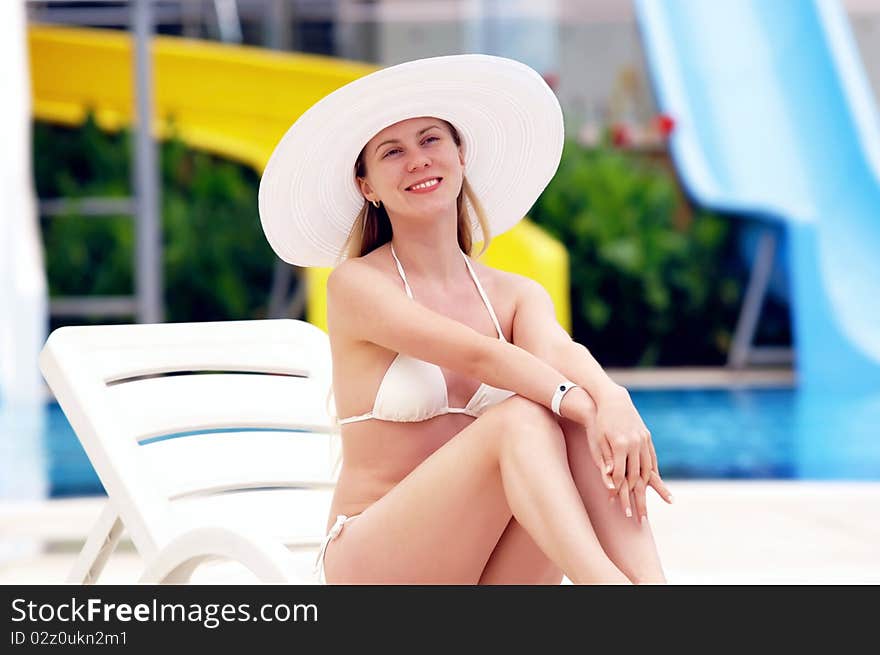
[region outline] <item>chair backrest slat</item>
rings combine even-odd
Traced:
[[[264,489],[203,496],[189,496],[170,502],[169,516],[179,525],[189,525],[196,522],[223,525],[278,539],[289,545],[301,544],[315,546],[326,533],[329,512],[333,491],[321,489]]]
[[[323,489],[332,488],[336,480],[330,474],[333,463],[332,443],[333,435],[301,432],[250,431],[199,434],[162,440],[141,446],[142,453],[168,498],[254,488],[277,487]]]
[[[305,429],[313,431],[333,431],[325,406],[328,391],[324,381],[279,375],[204,374],[200,375],[179,375],[151,378],[115,384],[107,388],[107,398],[126,418],[124,437],[130,437],[140,441],[153,437],[197,430],[228,428],[262,428]]]
[[[109,349],[96,353],[96,363],[104,379],[109,382],[178,371],[218,371],[231,372],[254,371],[306,377],[310,373],[302,360],[302,354],[288,343],[274,341],[259,343],[233,343],[225,344],[217,342],[158,346],[143,346],[128,348],[122,353]]]

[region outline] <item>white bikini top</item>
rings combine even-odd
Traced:
[[[449,407],[447,390],[445,378],[440,367],[435,364],[398,353],[387,370],[379,387],[372,410],[367,413],[338,420],[339,425],[371,419],[399,422],[418,422],[449,413],[458,413],[478,417],[490,407],[512,396],[514,392],[497,388],[483,383],[479,386],[465,407]],[[462,252],[469,272],[489,313],[501,340],[505,339],[494,310],[466,255]],[[391,251],[404,284],[407,295],[414,300],[412,291],[407,281],[404,270],[392,246]]]

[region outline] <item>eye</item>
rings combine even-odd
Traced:
[[[432,141],[440,141],[439,137],[432,135],[427,137],[422,141],[422,145],[428,144]],[[400,148],[392,148],[384,153],[382,156],[383,159],[392,154],[400,151]]]

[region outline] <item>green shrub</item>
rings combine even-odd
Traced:
[[[685,213],[671,173],[639,156],[605,146],[589,149],[567,141],[557,174],[529,214],[532,218],[565,244],[570,253],[573,337],[590,348],[604,366],[720,364],[725,359],[740,302],[740,276],[732,272],[733,227],[731,221],[702,211],[678,223],[674,218]]]
[[[160,145],[165,317],[167,321],[227,320],[264,317],[271,284],[274,256],[260,228],[257,205],[258,175],[252,169],[186,147],[179,139],[172,139]],[[85,217],[75,213],[42,219],[50,295],[132,295],[135,222],[126,216]],[[131,195],[131,132],[105,133],[89,118],[81,128],[71,129],[37,122],[34,127],[34,158],[37,192],[40,198]],[[92,322],[112,322],[104,317],[94,317]]]

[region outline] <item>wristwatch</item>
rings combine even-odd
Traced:
[[[561,416],[560,411],[560,405],[565,394],[571,389],[580,386],[573,382],[565,380],[566,381],[557,386],[551,401],[551,409],[556,415]]]

